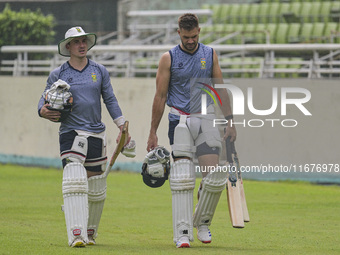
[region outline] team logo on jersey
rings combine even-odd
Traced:
[[[91,73],[92,79],[93,82],[97,82],[97,78],[95,73]]]
[[[201,58],[201,69],[206,69],[206,62],[205,58]]]

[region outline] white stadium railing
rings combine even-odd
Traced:
[[[252,77],[267,78],[277,77],[276,74],[280,73],[294,75],[303,73],[306,78],[340,77],[340,44],[246,44],[244,45],[211,45],[216,51],[218,55],[223,75],[234,74],[253,74]],[[142,77],[154,76],[157,71],[158,62],[161,55],[175,45],[96,45],[89,53],[90,58],[106,66],[112,76],[131,77],[144,76]],[[45,74],[51,71],[68,59],[60,56],[57,51],[57,46],[45,45],[47,46],[4,46],[0,47],[1,59],[0,74],[18,76]],[[32,55],[40,53],[41,59],[32,60]],[[12,59],[4,59],[10,54],[12,55]],[[17,55],[13,61],[13,54]],[[296,56],[294,57],[283,57],[281,56]]]

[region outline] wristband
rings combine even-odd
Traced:
[[[112,121],[117,125],[118,128],[125,123],[125,118],[122,116],[121,116],[117,118]]]

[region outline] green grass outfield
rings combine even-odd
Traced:
[[[68,248],[64,216],[61,210],[62,198],[61,188],[62,170],[32,168],[17,166],[0,165],[0,255],[9,254],[123,254],[278,254],[340,254],[340,186],[321,186],[298,182],[271,182],[245,181],[245,188],[251,220],[244,229],[232,229],[227,207],[227,199],[224,191],[219,204],[211,228],[213,239],[211,244],[205,245],[195,240],[190,249],[176,249],[172,239],[171,194],[168,181],[162,188],[152,189],[145,186],[139,174],[124,172],[113,172],[108,177],[107,197],[97,240],[97,245],[84,248]]]

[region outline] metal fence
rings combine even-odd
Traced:
[[[211,45],[216,51],[219,57],[219,61],[224,77],[247,77],[270,78],[304,77],[307,78],[336,78],[340,77],[340,44],[245,44],[243,45]],[[157,71],[159,58],[165,52],[172,48],[175,45],[96,45],[89,53],[90,58],[104,65],[113,77],[154,77]],[[1,58],[0,75],[5,75],[22,76],[47,74],[67,60],[67,58],[60,56],[57,51],[57,46],[3,46],[0,48]]]

